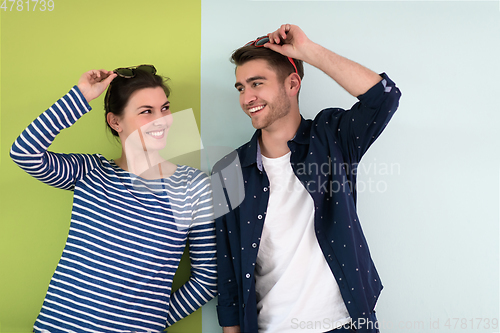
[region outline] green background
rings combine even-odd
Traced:
[[[59,260],[68,233],[72,202],[72,192],[52,188],[31,178],[15,165],[8,156],[11,144],[26,126],[43,111],[75,85],[82,73],[91,69],[106,69],[143,64],[154,64],[160,74],[169,77],[172,90],[170,98],[172,111],[177,111],[192,108],[199,128],[200,116],[200,79],[201,5],[199,0],[179,1],[152,0],[148,1],[97,1],[55,0],[54,10],[42,12],[24,7],[23,11],[9,11],[11,3],[7,2],[7,11],[1,10],[1,72],[0,211],[0,332],[30,332],[40,309],[51,277]],[[56,152],[100,153],[109,158],[119,158],[120,145],[106,132],[103,113],[103,96],[91,102],[93,111],[77,122],[72,128],[61,133],[49,149]],[[192,315],[169,328],[169,332],[201,332],[201,309]],[[174,289],[178,288],[189,276],[189,261],[185,255],[174,281]]]

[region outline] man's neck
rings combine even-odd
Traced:
[[[272,124],[271,128],[262,129],[261,137],[259,138],[259,142],[262,155],[269,158],[277,158],[286,154],[290,151],[287,144],[295,135],[301,123],[301,117],[298,109],[288,117],[282,121],[278,121]]]

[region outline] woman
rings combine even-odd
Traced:
[[[172,121],[168,100],[169,90],[152,65],[114,70],[92,70],[82,75],[77,86],[31,123],[15,141],[11,150],[11,158],[30,175],[52,186],[74,191],[74,199],[69,235],[61,258],[51,281],[40,313],[34,325],[34,332],[158,332],[191,313],[216,295],[215,237],[210,184],[207,176],[197,169],[173,164],[162,159],[159,152],[165,145],[166,136]],[[122,156],[114,161],[97,154],[57,154],[46,150],[60,131],[70,126],[91,109],[88,103],[102,94],[109,85],[105,98],[106,120],[113,134],[119,138],[122,145]],[[171,284],[188,239],[190,244],[191,279],[171,296]]]

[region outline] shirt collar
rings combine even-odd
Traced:
[[[242,167],[246,167],[252,164],[256,163],[259,170],[262,171],[262,160],[260,147],[259,140],[258,140],[261,135],[261,130],[259,129],[255,131],[255,132],[250,141],[244,145],[240,149],[240,159],[242,156],[241,163]],[[299,144],[308,144],[310,138],[311,122],[304,119],[301,114],[301,122],[297,131],[295,135],[291,140]]]
[[[299,144],[309,144],[310,138],[311,125],[311,121],[308,121],[304,119],[301,114],[301,122],[297,131],[293,139],[291,140]]]
[[[261,160],[260,155],[260,148],[258,143],[258,139],[261,135],[261,130],[259,129],[255,131],[255,132],[250,141],[244,145],[240,147],[239,152],[242,167],[246,167],[258,162],[257,159]],[[263,167],[258,168],[261,170]]]

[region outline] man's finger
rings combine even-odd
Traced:
[[[276,52],[281,53],[281,51],[280,51],[282,47],[282,46],[278,44],[267,43],[263,46],[270,49]]]
[[[288,25],[282,25],[281,30],[280,28],[281,36],[283,40],[286,39],[286,34],[289,29],[287,31],[286,26]]]

